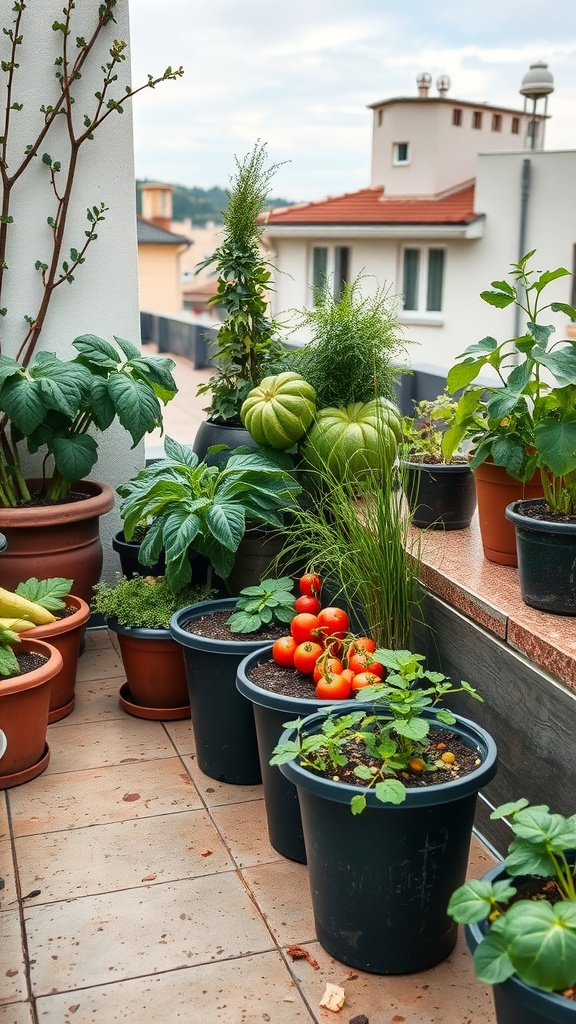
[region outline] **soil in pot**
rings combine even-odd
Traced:
[[[224,611],[211,612],[197,618],[182,627],[188,633],[216,640],[235,641],[272,641],[286,635],[288,628],[286,624],[277,624],[261,628],[257,633],[242,633],[232,632],[227,624],[231,614],[231,609]]]

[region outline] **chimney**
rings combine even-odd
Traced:
[[[432,81],[432,77],[428,72],[424,72],[417,75],[418,96],[421,98],[427,98],[429,90]]]
[[[445,98],[448,92],[451,85],[451,81],[448,75],[443,74],[438,77],[436,83],[437,90],[440,98]]]
[[[142,204],[142,217],[159,227],[167,231],[172,231],[172,185],[146,182],[140,185]]]

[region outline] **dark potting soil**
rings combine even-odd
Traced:
[[[415,464],[432,465],[466,465],[469,461],[465,455],[454,455],[452,458],[450,463],[445,463],[444,459],[437,457],[430,453],[423,453],[416,451],[409,454],[409,461]]]
[[[15,651],[16,659],[20,668],[20,674],[22,675],[33,671],[39,668],[49,660],[42,655],[32,652],[19,653]],[[2,677],[5,679],[18,677]]]
[[[315,699],[315,685],[311,677],[300,673],[296,669],[281,666],[272,660],[268,660],[252,667],[248,675],[251,681],[256,685],[266,690],[289,697]]]
[[[269,625],[254,633],[246,633],[232,632],[227,623],[234,609],[228,609],[224,611],[211,612],[194,619],[182,628],[189,633],[217,640],[240,641],[268,640],[272,641],[288,634],[288,624]]]
[[[523,501],[521,508],[517,510],[526,517],[541,521],[562,524],[569,524],[576,525],[576,516],[554,512],[546,502],[540,504],[535,502]]]
[[[40,491],[32,491],[30,500],[18,502],[17,508],[48,507],[82,501],[86,500],[87,495],[79,492],[71,492],[55,501],[49,498],[46,492]]]

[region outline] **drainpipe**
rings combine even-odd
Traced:
[[[528,207],[530,191],[531,163],[529,157],[522,160],[521,185],[520,229],[519,234],[519,247],[518,260],[520,261],[526,253],[526,231]],[[517,305],[515,308],[514,335],[517,338],[520,334],[520,309]]]

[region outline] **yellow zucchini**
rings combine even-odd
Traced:
[[[0,587],[0,617],[19,618],[28,620],[35,625],[41,625],[48,624],[55,621],[55,616],[51,613],[39,605],[28,600],[14,593],[8,591]]]
[[[20,618],[0,617],[0,630],[2,628],[11,630],[16,633],[21,633],[31,629],[35,628],[35,624],[31,620],[27,620]]]

